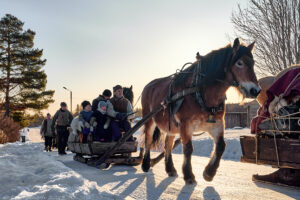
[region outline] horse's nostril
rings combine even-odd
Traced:
[[[251,96],[256,97],[257,97],[260,92],[260,88],[259,90],[254,89],[256,88],[251,88],[250,91]]]

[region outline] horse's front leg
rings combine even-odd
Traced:
[[[191,158],[192,152],[193,154],[192,136],[192,132],[191,132],[189,127],[183,124],[182,123],[180,130],[181,130],[180,134],[182,141],[183,148],[184,160],[182,168],[183,173],[186,184],[195,184],[197,183],[195,179],[195,177],[192,171]]]
[[[142,169],[144,172],[148,172],[150,168],[150,159],[151,161],[150,155],[151,147],[153,139],[152,137],[153,135],[154,128],[155,128],[153,120],[151,118],[145,125],[145,130],[144,128],[145,136],[145,152],[142,164]]]
[[[206,181],[212,181],[216,173],[219,166],[220,160],[225,149],[226,143],[225,145],[224,136],[224,126],[222,125],[218,128],[213,128],[209,133],[213,136],[214,142],[214,150],[212,154],[211,158],[203,173],[203,176]]]
[[[167,135],[165,141],[165,169],[168,175],[172,177],[173,177],[177,176],[177,172],[174,166],[172,158],[172,152],[173,144],[175,136],[171,135]]]

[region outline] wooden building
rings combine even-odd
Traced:
[[[258,101],[254,100],[253,101],[242,104],[244,105],[236,104],[226,104],[226,111],[225,118],[226,128],[241,127],[250,127],[251,119],[257,115],[257,111],[259,107]]]

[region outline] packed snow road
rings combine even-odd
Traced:
[[[202,177],[202,172],[209,159],[208,156],[212,147],[212,142],[205,135],[195,138],[194,143],[195,147],[194,156],[192,157],[193,169],[198,185],[185,185],[181,171],[182,160],[183,156],[180,153],[180,146],[173,155],[174,163],[179,175],[177,178],[171,178],[167,176],[164,170],[164,162],[160,163],[147,173],[143,173],[140,166],[133,167],[127,166],[113,166],[106,170],[100,170],[77,162],[72,159],[73,154],[69,152],[64,156],[58,156],[56,151],[52,152],[43,152],[43,144],[39,143],[38,130],[32,130],[29,135],[31,142],[0,145],[0,170],[1,174],[0,185],[0,199],[95,199],[256,199],[300,199],[300,192],[298,189],[255,183],[251,181],[252,174],[265,174],[275,171],[270,167],[243,163],[239,162],[240,150],[238,136],[241,131],[227,131],[227,149],[222,160],[217,174],[212,182],[206,182]]]

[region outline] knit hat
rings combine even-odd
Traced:
[[[102,94],[102,95],[107,97],[111,97],[112,94],[110,90],[106,89],[105,89]]]
[[[107,106],[107,102],[103,101],[100,101],[98,105],[99,108],[100,106],[100,108],[105,106],[106,108]]]
[[[88,101],[84,101],[81,103],[83,110],[87,105],[91,105],[92,104]]]
[[[123,89],[121,85],[115,85],[117,86],[113,87],[113,90],[114,92],[118,90],[119,89]]]
[[[67,104],[65,102],[61,102],[60,105],[62,107],[67,107]]]

